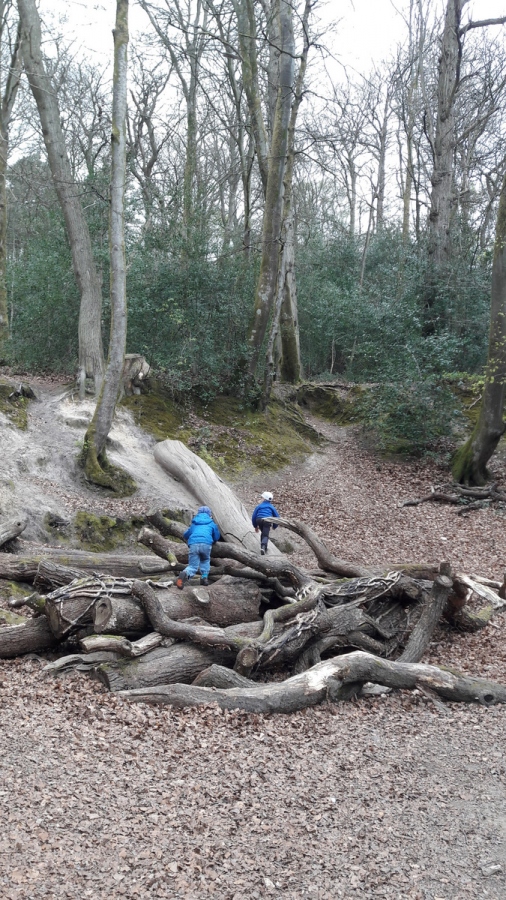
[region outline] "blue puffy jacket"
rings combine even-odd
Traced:
[[[189,546],[196,544],[207,544],[211,545],[220,539],[220,532],[212,517],[205,513],[199,513],[193,518],[189,527],[182,536]]]
[[[258,520],[268,517],[274,517],[278,518],[279,514],[275,507],[271,503],[270,501],[263,500],[255,509],[252,515],[252,524],[256,528]],[[277,528],[278,526],[274,524],[273,528]]]

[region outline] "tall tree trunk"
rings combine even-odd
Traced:
[[[478,421],[471,437],[455,456],[452,469],[455,480],[461,483],[480,485],[485,483],[489,476],[487,465],[506,429],[503,417],[506,389],[506,175],[503,180],[499,204],[495,241],[492,275],[491,306],[491,316],[488,357],[483,397]]]
[[[65,145],[57,99],[51,80],[47,74],[42,56],[40,19],[34,0],[18,0],[18,7],[22,28],[22,50],[24,66],[38,109],[51,172],[63,214],[72,254],[74,272],[80,295],[79,338],[79,376],[82,396],[84,396],[84,380],[87,374],[94,378],[96,392],[100,387],[104,371],[104,360],[101,330],[102,299],[101,292],[101,281],[94,262],[89,231],[71,169]]]
[[[123,492],[129,485],[115,474],[107,461],[105,453],[106,440],[111,427],[121,384],[126,344],[127,325],[126,274],[124,234],[124,202],[126,163],[127,64],[128,30],[128,0],[117,0],[114,36],[114,64],[111,153],[110,225],[111,317],[111,327],[107,367],[94,415],[86,434],[83,460],[87,477],[94,482]]]
[[[460,73],[462,48],[460,31],[462,12],[469,0],[447,0],[444,26],[439,64],[437,95],[437,115],[433,145],[434,164],[431,179],[431,191],[429,221],[429,263],[433,277],[437,278],[449,262],[450,254],[450,230],[452,206],[452,190],[454,166],[454,154],[456,143],[455,118],[455,102],[460,80]],[[428,302],[430,306],[433,298],[429,297]]]
[[[19,85],[21,72],[21,23],[19,23],[16,37],[10,58],[8,71],[5,78],[5,85],[0,107],[0,355],[9,337],[9,324],[6,279],[6,269],[7,211],[6,184],[7,164],[9,148],[9,129],[13,108]],[[2,57],[5,34],[7,27],[7,3],[2,1],[0,5],[0,41]]]

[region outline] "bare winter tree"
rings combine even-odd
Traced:
[[[458,482],[474,485],[483,485],[489,477],[487,465],[506,429],[503,419],[503,413],[506,390],[506,176],[504,177],[501,193],[497,221],[492,274],[491,317],[488,357],[483,396],[478,421],[471,437],[457,453],[453,465],[453,475]]]
[[[450,258],[450,230],[453,198],[454,158],[457,139],[456,119],[458,95],[461,83],[464,38],[471,29],[506,23],[506,17],[493,20],[474,21],[463,24],[462,17],[469,0],[448,0],[446,7],[444,25],[442,34],[437,87],[437,110],[435,121],[431,118],[429,104],[426,109],[429,135],[433,156],[432,186],[430,202],[428,255],[430,267],[435,277],[447,266]],[[433,302],[430,285],[427,300],[428,306]]]
[[[19,86],[22,66],[21,55],[21,25],[11,22],[12,2],[1,0],[0,5],[0,63],[6,55],[9,60],[6,73],[0,70],[2,93],[0,101],[0,354],[9,334],[9,327],[6,280],[6,248],[7,226],[6,177],[9,149],[9,131],[15,101]]]
[[[101,316],[102,306],[101,281],[94,262],[89,231],[80,200],[78,189],[72,174],[62,129],[60,112],[54,88],[47,73],[41,50],[41,23],[34,0],[18,0],[18,7],[22,30],[22,49],[24,66],[38,109],[51,172],[62,210],[71,249],[75,276],[78,284],[81,299],[79,323],[79,372],[80,394],[84,398],[85,379],[87,375],[94,378],[96,392],[100,388],[104,371],[104,360],[101,330]]]
[[[111,148],[110,233],[111,305],[111,328],[107,366],[94,415],[86,434],[83,455],[84,469],[90,481],[123,492],[129,485],[129,479],[124,473],[120,474],[108,463],[105,452],[106,441],[111,427],[121,384],[126,346],[127,322],[125,243],[124,238],[124,202],[126,167],[127,62],[128,32],[128,0],[117,0],[114,36],[114,67]]]

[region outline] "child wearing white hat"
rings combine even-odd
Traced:
[[[262,499],[261,503],[257,505],[252,515],[252,523],[256,531],[261,533],[261,555],[266,555],[271,524],[263,520],[267,517],[272,517],[279,518],[279,514],[272,503],[273,495],[270,491],[264,491],[261,495]],[[273,525],[274,530],[279,526]]]

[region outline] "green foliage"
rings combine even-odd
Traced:
[[[433,379],[426,379],[415,383],[405,381],[375,385],[363,394],[357,405],[357,415],[362,423],[363,433],[366,441],[385,454],[420,455],[441,445],[442,440],[451,438],[460,413],[456,407],[455,398],[449,388]]]
[[[475,371],[483,365],[486,358],[490,297],[490,266],[486,255],[471,267],[463,258],[456,259],[453,271],[437,286],[434,304],[429,310],[425,303],[427,275],[425,246],[403,245],[400,232],[386,230],[370,241],[362,288],[360,284],[361,243],[343,234],[325,242],[316,239],[300,253],[298,271],[299,311],[302,355],[306,373],[310,378],[325,373],[337,374],[356,382],[397,380],[406,376],[420,379],[447,371],[460,370]]]

